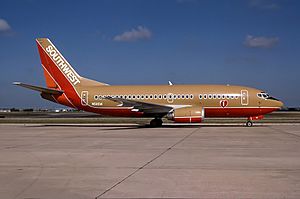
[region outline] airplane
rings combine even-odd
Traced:
[[[19,82],[13,84],[40,92],[41,98],[76,109],[110,116],[125,117],[140,117],[153,118],[150,123],[151,127],[161,127],[163,117],[178,123],[201,123],[205,118],[216,117],[247,117],[246,126],[251,127],[253,124],[253,120],[258,120],[263,119],[264,115],[279,109],[283,106],[282,102],[263,91],[258,89],[243,86],[223,85],[175,85],[171,82],[167,85],[120,85],[114,86],[86,78],[79,75],[57,49],[48,38],[37,38],[36,41],[47,87],[36,86]]]

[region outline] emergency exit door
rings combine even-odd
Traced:
[[[241,104],[244,105],[248,105],[248,90],[241,90]]]

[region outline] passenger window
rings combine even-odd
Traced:
[[[204,94],[204,99],[207,99],[207,94]]]
[[[202,95],[200,93],[199,95],[199,99],[202,99]]]
[[[226,95],[226,98],[229,99],[231,97],[228,95]]]
[[[152,99],[153,99],[153,95],[149,95],[149,98]]]
[[[94,99],[97,100],[98,100],[98,95],[94,95]]]
[[[186,98],[187,99],[189,99],[189,95],[187,93]]]
[[[162,99],[162,95],[160,93],[158,97],[160,99]]]
[[[135,99],[135,95],[133,95],[132,98]]]
[[[216,94],[213,94],[213,99],[216,99]]]
[[[225,95],[223,93],[222,98],[223,99],[225,99]]]
[[[185,96],[183,95],[180,97],[183,99],[185,99]]]
[[[210,93],[208,96],[209,99],[212,99],[212,95]]]
[[[173,99],[176,99],[177,97],[176,93],[174,96],[173,94]]]
[[[217,96],[218,99],[221,99],[221,95],[219,93]]]
[[[177,97],[177,99],[180,99],[180,94],[178,94]]]
[[[148,99],[148,95],[145,95],[145,99]]]
[[[155,93],[154,98],[155,99],[157,99],[157,95]]]
[[[164,93],[163,98],[166,99],[167,97],[166,93],[165,95]]]
[[[194,98],[193,94],[190,94],[190,99],[193,99]]]

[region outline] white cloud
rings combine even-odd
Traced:
[[[6,32],[10,30],[11,30],[11,28],[9,24],[8,24],[6,20],[0,18],[0,32]]]
[[[141,26],[139,26],[135,29],[134,27],[133,29],[129,31],[125,31],[125,32],[119,35],[116,35],[113,40],[115,41],[126,42],[130,42],[140,40],[146,39],[150,39],[152,36],[152,34],[150,30],[145,27]]]
[[[258,37],[255,37],[251,35],[247,35],[244,42],[245,46],[252,48],[271,48],[275,46],[279,41],[279,38],[277,37],[266,37],[262,36]]]

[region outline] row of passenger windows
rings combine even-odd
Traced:
[[[138,99],[136,100],[142,99],[140,100],[149,99],[192,99],[195,97],[191,94],[154,94],[150,94],[148,95],[95,95],[94,98],[96,100],[101,100],[107,97],[117,98],[130,99]]]
[[[151,99],[193,99],[195,95],[191,94],[150,94],[148,95],[95,95],[94,98],[96,100],[101,100],[107,97],[117,98],[130,99],[144,100]],[[199,98],[200,100],[205,99],[238,99],[239,97],[239,95],[235,94],[199,94]]]
[[[199,94],[199,98],[200,100],[205,99],[238,99],[239,97],[239,95],[237,94]]]

